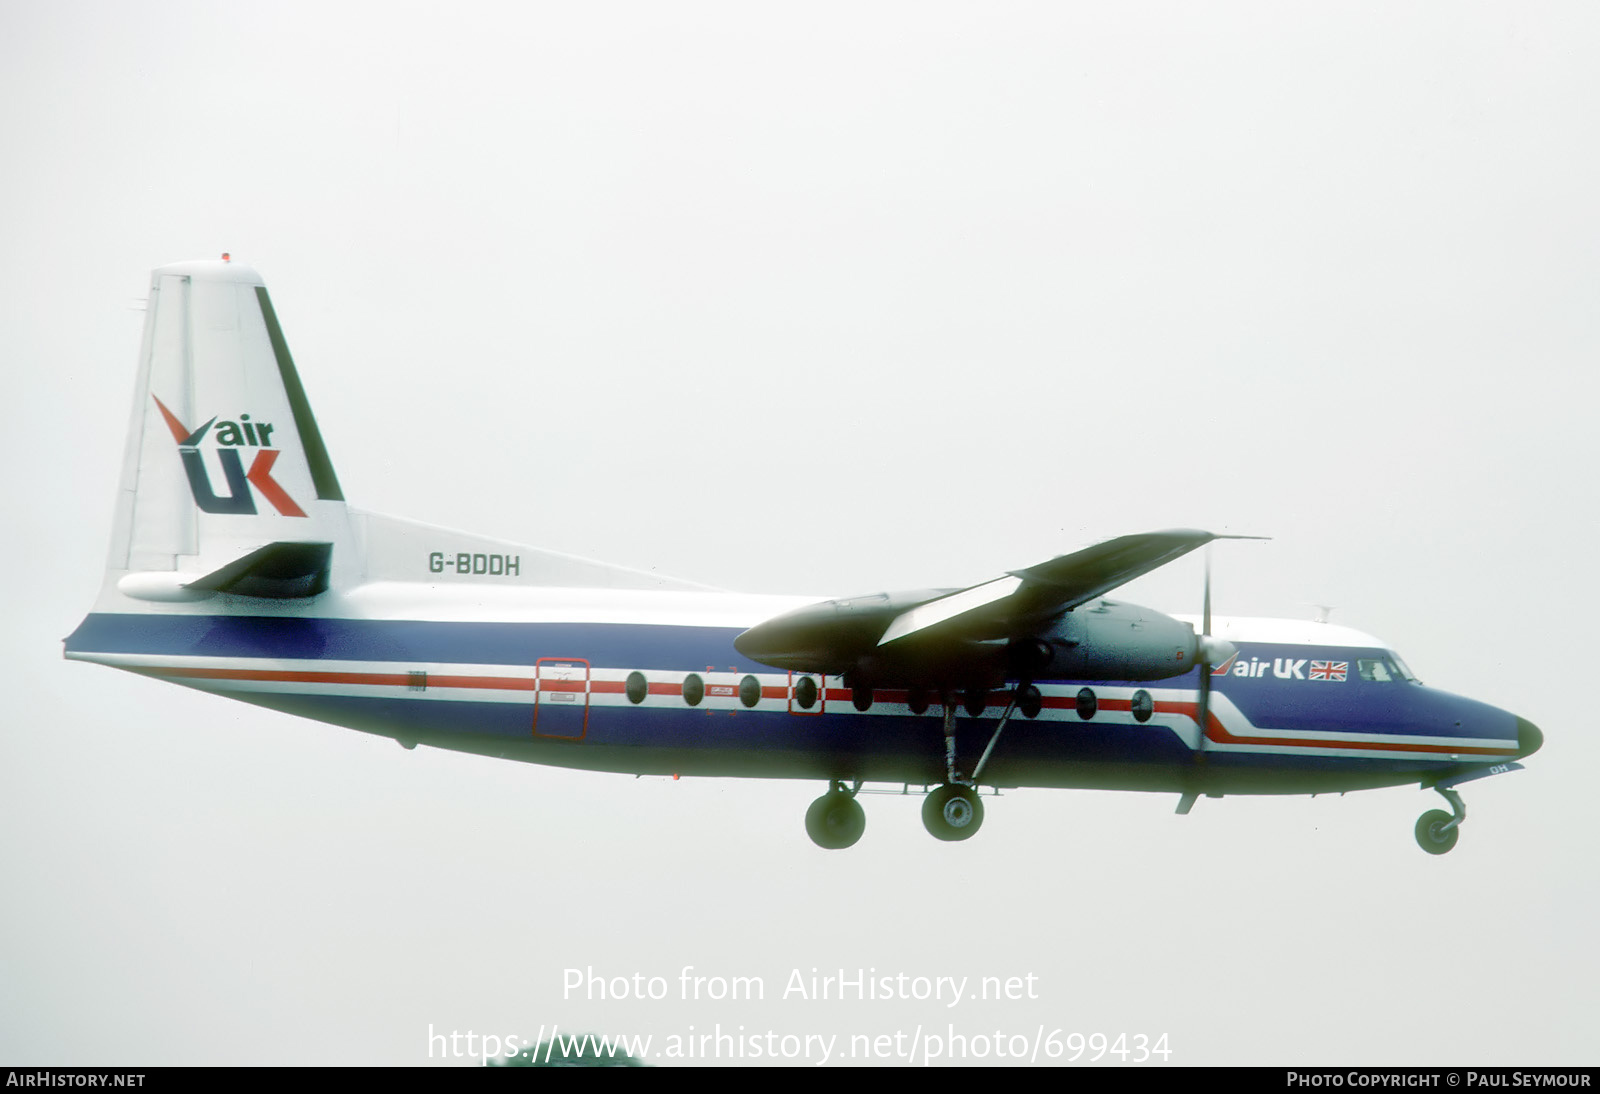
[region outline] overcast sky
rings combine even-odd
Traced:
[[[9,590],[0,636],[13,699],[0,739],[0,1063],[429,1063],[428,1029],[535,1037],[541,1027],[666,1037],[743,1026],[745,1034],[1168,1034],[1172,1063],[1595,1063],[1597,854],[1587,801],[1599,752],[1584,697],[1593,678],[1600,263],[1600,13],[1590,4],[159,4],[16,2],[0,9],[0,318],[12,386],[0,438]],[[1392,643],[1426,681],[1529,717],[1549,738],[1525,771],[1470,785],[1460,847],[1439,859],[1417,849],[1410,827],[1439,797],[1403,788],[1340,797],[1204,800],[1185,818],[1169,796],[1029,790],[990,800],[983,832],[958,846],[925,835],[914,798],[870,797],[860,845],[826,854],[805,838],[801,817],[821,785],[592,775],[457,756],[309,723],[60,657],[59,641],[91,606],[104,560],[150,267],[226,251],[264,273],[349,499],[372,509],[738,589],[839,594],[973,582],[1112,535],[1178,525],[1275,537],[1216,550],[1218,612],[1311,618],[1314,603]],[[1035,998],[1000,1004],[782,1000],[791,970],[1035,978]],[[663,1001],[588,1001],[562,992],[567,968],[671,981]],[[1198,611],[1201,567],[1193,557],[1124,591],[1163,611]],[[733,1006],[679,999],[681,968],[765,980],[766,1000]]]

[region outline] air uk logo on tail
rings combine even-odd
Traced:
[[[180,455],[196,504],[206,513],[252,515],[258,513],[252,487],[284,516],[305,517],[306,513],[272,477],[272,469],[281,451],[270,446],[271,435],[275,428],[271,423],[252,421],[249,414],[240,414],[237,421],[213,418],[191,433],[157,397],[151,394],[178,446]],[[209,432],[213,437],[229,491],[225,497],[215,492],[199,446]],[[249,471],[245,471],[239,449],[247,447],[256,449]]]

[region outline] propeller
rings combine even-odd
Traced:
[[[1195,762],[1199,762],[1206,747],[1213,663],[1214,658],[1219,651],[1211,634],[1211,551],[1208,544],[1205,550],[1202,630],[1197,645],[1199,672],[1199,684],[1197,708],[1197,720],[1199,733],[1194,756]]]
[[[1204,582],[1202,626],[1197,642],[1197,660],[1200,671],[1198,691],[1197,716],[1199,735],[1194,754],[1194,762],[1201,762],[1206,749],[1213,670],[1216,665],[1223,664],[1236,655],[1238,649],[1232,642],[1214,637],[1211,633],[1212,626],[1211,603],[1211,548],[1208,542],[1204,554]],[[1271,537],[1220,535],[1214,539],[1267,539]]]

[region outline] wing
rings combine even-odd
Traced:
[[[1058,617],[1219,537],[1206,531],[1180,529],[1122,536],[965,589],[880,595],[822,602],[775,618],[743,632],[734,643],[740,652],[756,661],[793,670],[828,673],[867,672],[876,679],[939,681],[961,675],[963,662],[1004,659],[1004,651],[1019,641],[1039,636]]]
[[[952,623],[975,637],[1015,637],[1057,615],[1096,598],[1219,537],[1199,530],[1169,530],[1119,537],[967,589],[943,596],[902,612],[889,625],[878,642],[882,646],[935,626]]]

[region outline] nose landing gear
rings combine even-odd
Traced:
[[[1430,810],[1419,818],[1415,827],[1415,837],[1420,847],[1429,854],[1442,855],[1454,848],[1459,838],[1459,826],[1466,818],[1466,808],[1458,792],[1451,788],[1440,786],[1435,788],[1453,808],[1453,814],[1440,810]]]

